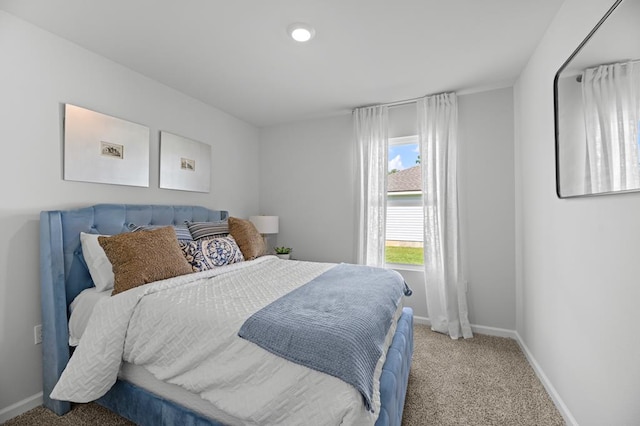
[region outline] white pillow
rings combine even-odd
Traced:
[[[111,289],[100,293],[96,288],[91,287],[82,291],[73,301],[69,307],[70,312],[69,325],[69,346],[77,346],[86,328],[95,306],[100,301],[111,297]]]
[[[113,289],[114,285],[114,275],[111,264],[104,251],[98,241],[99,234],[90,234],[81,232],[80,237],[83,255],[90,274],[96,288],[99,292]]]

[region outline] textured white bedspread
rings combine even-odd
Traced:
[[[372,425],[379,411],[379,377],[386,353],[379,360],[374,379],[374,414],[365,411],[362,397],[356,389],[336,378],[285,360],[237,336],[238,329],[250,315],[278,298],[318,276],[334,265],[328,264],[279,260],[275,257],[267,256],[256,260],[153,283],[124,292],[98,303],[81,340],[61,378],[51,394],[52,398],[77,402],[87,402],[99,398],[115,383],[122,360],[144,367],[158,379],[180,386],[210,402],[220,414],[218,420],[228,424],[292,425],[297,424],[332,425]],[[386,349],[395,331],[398,312],[387,336]]]

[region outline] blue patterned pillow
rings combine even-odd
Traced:
[[[153,230],[164,227],[168,226],[172,226],[176,233],[177,239],[180,241],[192,241],[193,238],[187,226],[185,225],[137,225],[130,222],[127,226],[130,231],[134,232],[142,230]]]
[[[218,238],[190,241],[180,241],[180,246],[186,259],[191,265],[194,272],[198,272],[211,269],[222,266],[244,261],[243,255],[235,240],[232,236]]]

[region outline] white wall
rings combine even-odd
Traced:
[[[158,83],[0,11],[0,141],[3,162],[0,171],[0,418],[9,414],[6,408],[42,391],[41,370],[41,346],[33,344],[33,327],[41,322],[38,263],[39,259],[38,231],[40,211],[85,206],[97,203],[193,204],[229,210],[235,215],[245,217],[258,212],[258,129]],[[150,153],[150,188],[143,188],[62,181],[61,103],[71,103],[148,126],[151,130]],[[207,194],[158,189],[159,157],[158,133],[162,129],[212,145],[212,191]]]
[[[260,137],[260,210],[262,214],[272,214],[280,216],[280,228],[276,244],[293,247],[293,259],[334,262],[355,262],[355,149],[351,119],[350,115],[335,117],[262,129]]]
[[[513,93],[511,88],[459,96],[459,130],[461,165],[461,206],[466,214],[467,261],[469,272],[469,290],[468,297],[470,321],[474,324],[511,330],[515,329],[515,209],[513,147]]]
[[[280,231],[277,243],[294,247],[294,257],[305,260],[355,262],[355,218],[355,148],[351,115],[335,117],[267,128],[261,131],[260,160],[261,164],[260,207],[262,213],[280,215]],[[468,213],[464,223],[469,239],[470,319],[473,324],[513,330],[515,326],[514,204],[513,159],[513,126],[512,89],[508,89],[459,96],[459,125],[460,129],[462,197]],[[404,106],[390,110],[390,137],[406,136],[416,133],[414,106]],[[405,301],[420,316],[427,317],[423,274],[415,271],[401,271],[414,290],[414,295]]]
[[[612,4],[611,0],[566,0],[515,86],[516,167],[517,275],[517,331],[574,418],[579,425],[638,425],[640,414],[640,340],[635,327],[640,321],[640,280],[640,220],[640,193],[560,200],[555,195],[553,96],[553,79],[557,70]]]

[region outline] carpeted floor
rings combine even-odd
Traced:
[[[403,420],[403,426],[432,425],[442,426],[457,425],[507,425],[511,426],[524,425],[539,426],[564,425],[565,423],[514,340],[476,334],[473,339],[455,341],[446,336],[431,331],[426,325],[415,325],[414,353]],[[98,425],[104,426],[133,424],[95,404],[77,404],[68,415],[59,417],[40,406],[7,422],[7,426],[29,426],[40,425],[63,426]]]
[[[467,425],[505,425],[514,426],[523,425],[540,426],[565,425],[563,419],[535,374],[515,340],[478,334],[471,339],[454,341],[447,336],[433,332],[426,326],[417,324],[414,328],[414,352],[403,416],[403,425],[436,425],[440,426]]]

